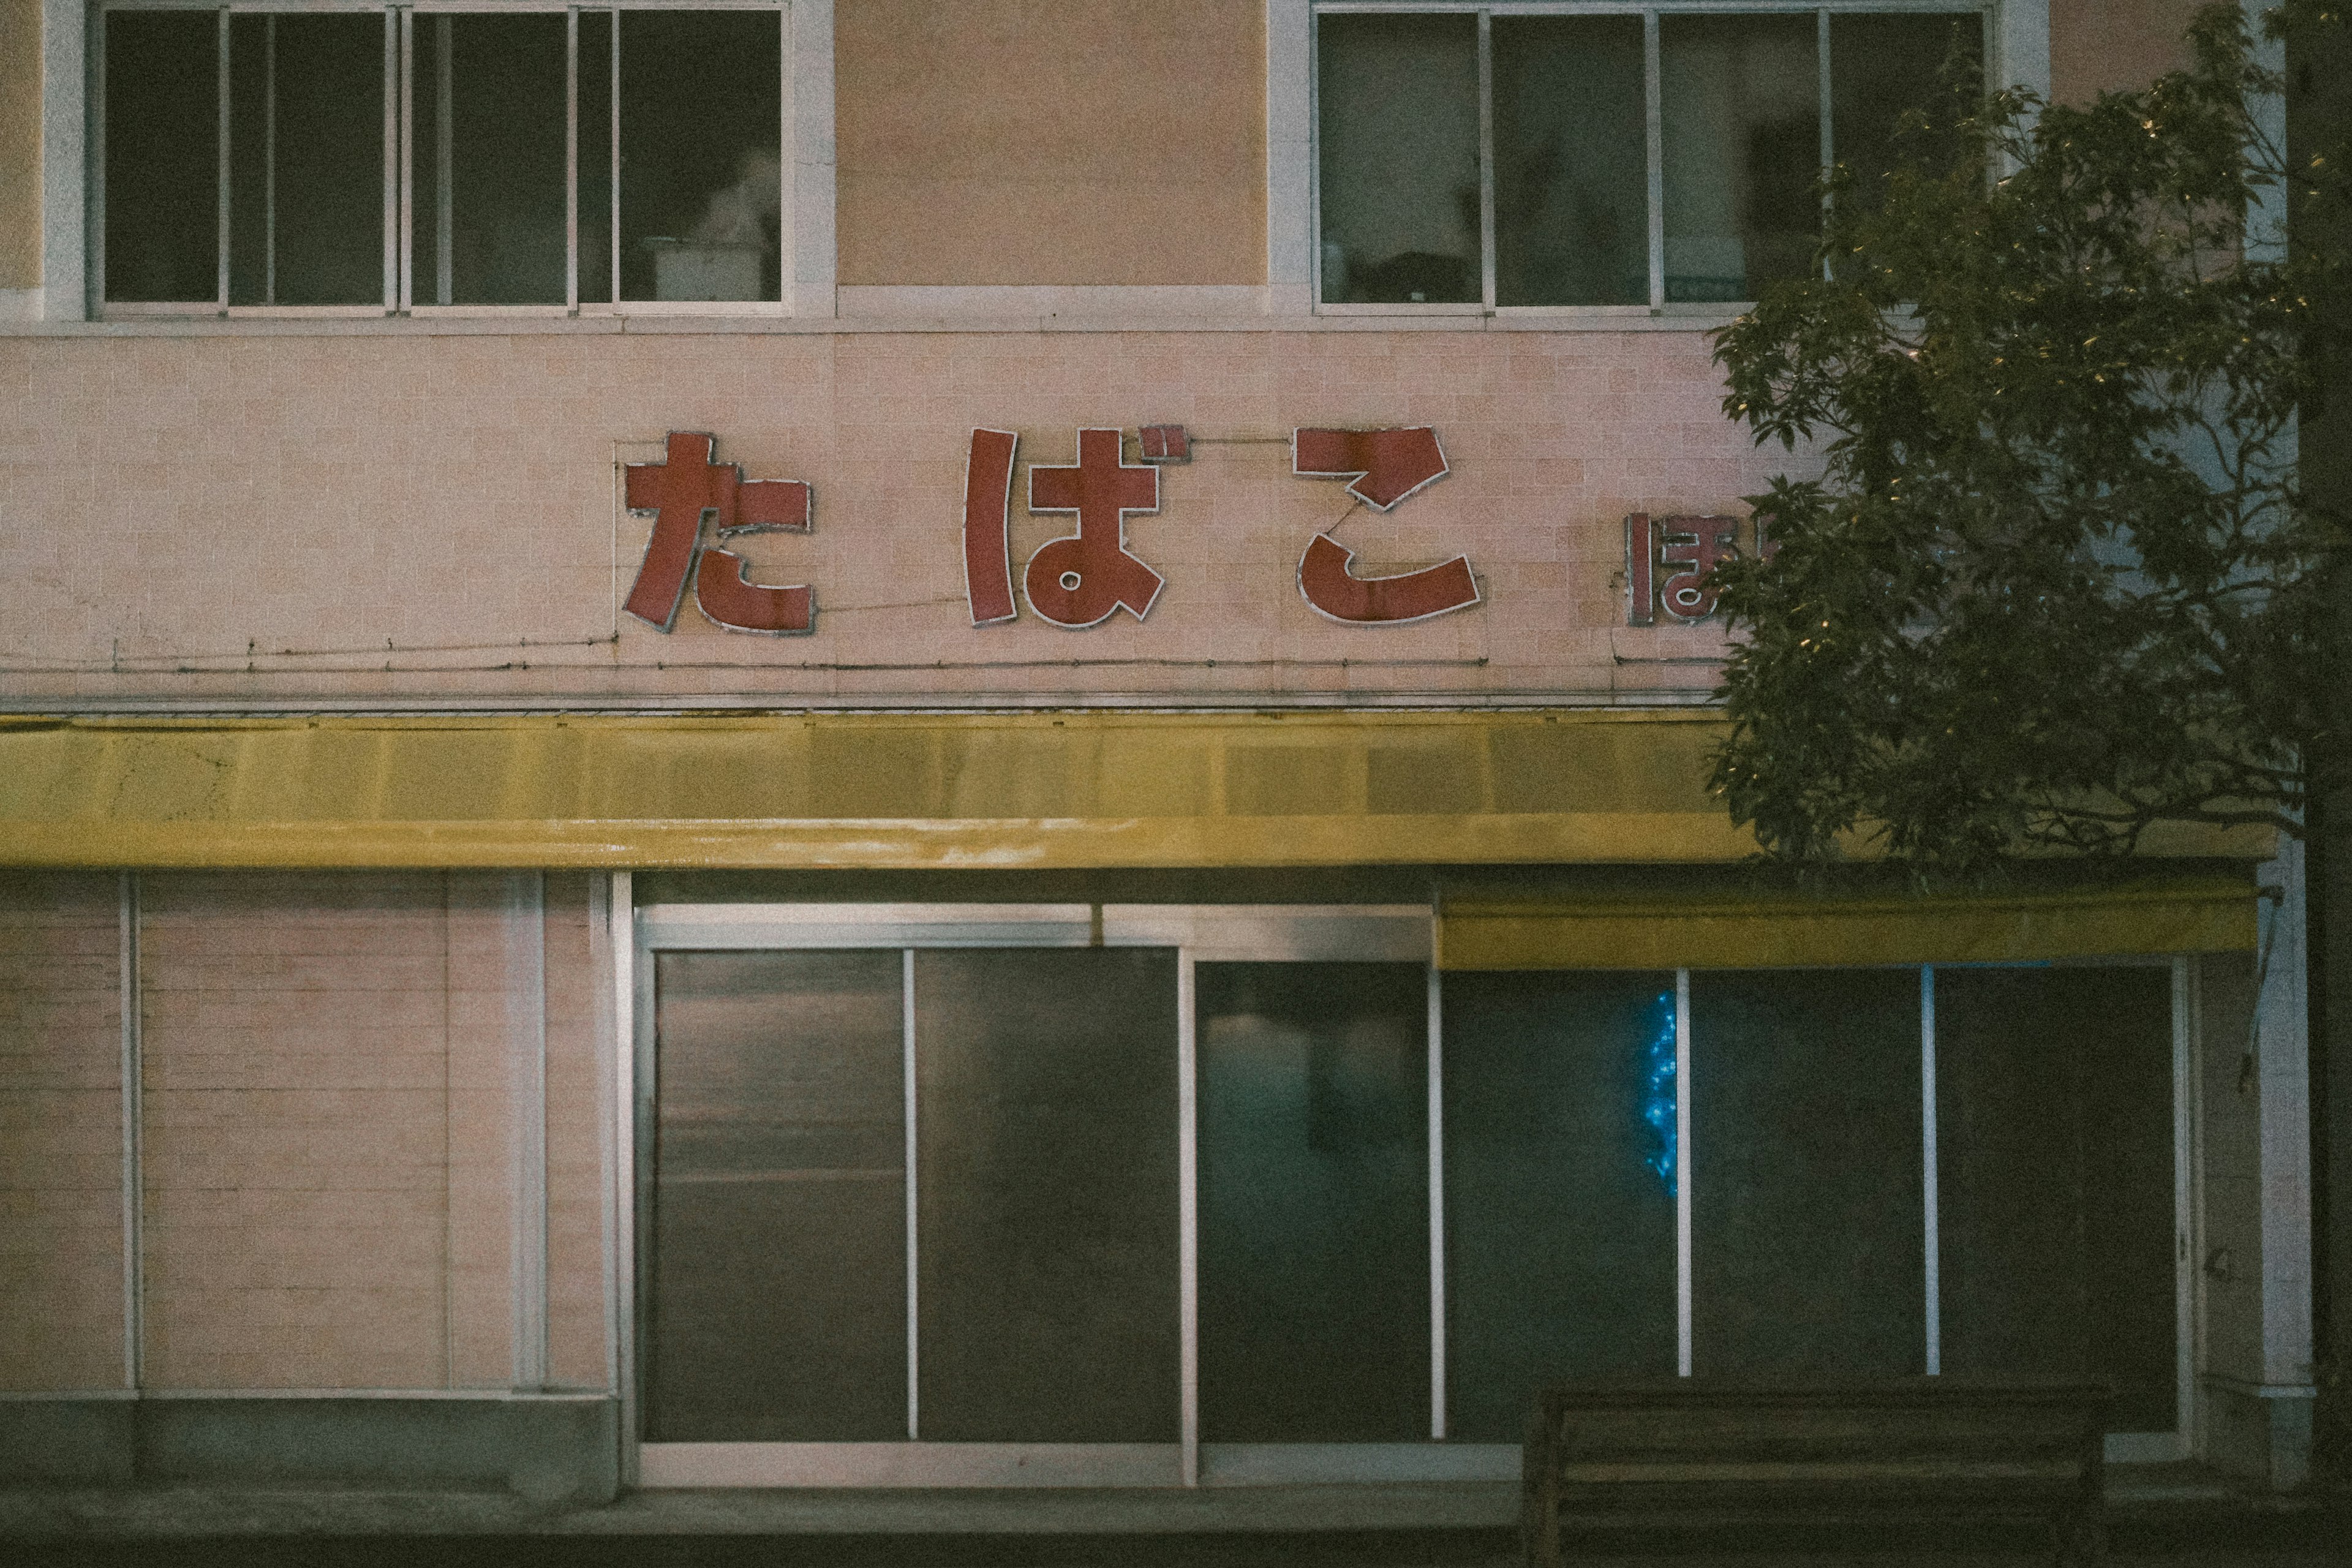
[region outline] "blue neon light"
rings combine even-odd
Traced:
[[[1654,1004],[1658,1021],[1646,1047],[1642,1116],[1654,1141],[1654,1150],[1643,1163],[1660,1177],[1669,1196],[1676,1195],[1678,1165],[1676,1039],[1674,992],[1663,992]]]

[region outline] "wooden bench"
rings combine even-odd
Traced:
[[[1523,1531],[1529,1568],[1556,1568],[1575,1538],[1691,1526],[1742,1526],[1780,1521],[1843,1529],[1867,1523],[2004,1516],[2045,1520],[2060,1565],[2104,1561],[2103,1449],[2111,1394],[2105,1386],[1960,1381],[1919,1377],[1835,1385],[1742,1384],[1706,1379],[1555,1385],[1540,1394],[1524,1451]]]

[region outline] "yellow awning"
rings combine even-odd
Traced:
[[[1445,900],[1436,922],[1436,963],[1449,970],[1727,968],[2010,962],[2252,949],[2256,939],[2256,894],[2250,877],[2203,872],[2116,885],[1927,895],[1753,894],[1740,898],[1716,891],[1643,897],[1590,895]]]
[[[36,867],[919,868],[1312,867],[1361,865],[1722,864],[1755,852],[1704,784],[1721,721],[1704,710],[1496,712],[1066,713],[395,717],[276,719],[0,719],[0,865]],[[2198,834],[2150,850],[2162,854],[2262,856],[2268,832]]]

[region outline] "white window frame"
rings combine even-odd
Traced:
[[[835,192],[833,75],[833,0],[613,0],[604,5],[556,0],[44,0],[47,94],[44,144],[45,317],[69,320],[183,319],[684,316],[699,318],[832,317],[835,310]],[[576,69],[593,68],[578,56],[581,13],[625,10],[753,10],[781,16],[781,283],[777,299],[751,301],[582,300],[578,295],[577,210],[568,220],[566,302],[524,305],[443,305],[416,302],[418,258],[412,250],[414,46],[416,17],[544,12],[567,16],[567,46]],[[229,304],[225,239],[219,265],[221,286],[211,301],[108,302],[104,277],[104,16],[112,11],[195,10],[227,15],[332,12],[388,16],[385,75],[384,296],[381,303],[301,307]],[[567,205],[577,206],[579,135],[575,92],[567,142]],[[225,215],[230,199],[225,138],[219,203]],[[618,258],[618,222],[611,237]]]
[[[2050,86],[2049,0],[1268,0],[1267,264],[1270,300],[1275,310],[1322,316],[1381,317],[1391,327],[1446,316],[1562,317],[1598,321],[1616,318],[1687,319],[1692,327],[1712,324],[1743,307],[1727,303],[1668,304],[1663,298],[1663,213],[1660,199],[1660,132],[1656,96],[1657,16],[1667,14],[1818,13],[1825,19],[1832,13],[1978,11],[1984,16],[1989,80],[2028,88],[2046,97]],[[1651,300],[1646,306],[1497,306],[1495,301],[1491,147],[1482,151],[1481,302],[1446,304],[1325,304],[1321,297],[1315,17],[1328,13],[1475,14],[1480,19],[1481,97],[1486,98],[1488,27],[1493,16],[1609,15],[1643,16],[1647,81]],[[1824,162],[1830,135],[1826,37],[1822,62]]]

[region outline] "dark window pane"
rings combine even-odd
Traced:
[[[629,12],[621,22],[622,258],[624,298],[632,300],[746,300],[780,299],[782,32],[777,12]]]
[[[1916,970],[1700,972],[1692,980],[1689,1172],[1694,1215],[1694,1362],[1696,1373],[1810,1378],[1913,1374],[1924,1371],[1924,1221],[1918,975]]]
[[[896,952],[662,953],[656,962],[657,1111],[646,1436],[655,1441],[892,1440],[906,1436],[906,1303],[901,954]]]
[[[566,21],[561,14],[457,16],[443,14],[420,16],[415,26],[415,191],[412,203],[413,300],[420,304],[562,304],[565,300],[566,189]]]
[[[2119,1393],[2113,1430],[2170,1431],[2177,1426],[2170,974],[2155,966],[2082,969],[1938,970],[1936,978],[1942,1368],[1948,1374],[2088,1377],[2110,1380]]]
[[[230,233],[231,268],[230,302],[236,306],[271,303],[271,184],[274,177],[269,140],[273,44],[278,16],[269,15],[238,15],[230,20],[230,184],[233,194]]]
[[[1878,203],[1883,177],[1894,167],[1898,149],[1896,130],[1903,117],[1913,110],[1927,110],[1933,124],[1943,131],[1919,148],[1923,153],[1948,155],[1950,126],[1965,109],[1977,82],[1966,77],[1946,78],[1947,64],[1974,63],[1981,59],[1981,17],[1969,15],[1840,15],[1832,16],[1831,66],[1833,156],[1857,176],[1850,197],[1870,206]]]
[[[1636,16],[1496,18],[1492,37],[1496,207],[1496,301],[1503,305],[1645,304],[1648,300],[1648,231],[1642,21]]]
[[[1817,22],[1812,13],[1738,16],[1668,15],[1661,18],[1661,92],[1666,298],[1671,301],[1752,301],[1767,280],[1806,274],[1819,239],[1819,206],[1812,189],[1820,166]]]
[[[288,305],[382,304],[385,297],[383,257],[385,18],[379,13],[353,15],[290,15],[238,19],[236,48],[247,53],[252,38],[266,54],[260,79],[241,64],[237,82],[267,86],[258,100],[233,100],[232,224],[241,241],[233,252],[232,297],[238,301]]]
[[[1325,302],[1475,302],[1481,299],[1476,19],[1470,16],[1342,15],[1317,18],[1321,284]]]
[[[1174,1442],[1178,1436],[1176,954],[1161,948],[918,952],[916,964],[920,1437],[934,1441]]]
[[[613,14],[608,11],[582,11],[579,21],[578,53],[578,147],[579,299],[584,302],[609,302],[614,299],[612,273],[612,118]]]
[[[1444,993],[1449,1435],[1470,1441],[1518,1442],[1538,1387],[1558,1379],[1673,1375],[1676,1359],[1675,1203],[1673,1187],[1675,1018],[1673,973],[1449,973]]]
[[[105,16],[105,299],[116,301],[209,302],[218,298],[218,142],[217,18],[214,13],[114,12]]]
[[[1219,963],[1198,965],[1200,1394],[1203,1438],[1213,1441],[1410,1441],[1429,1434],[1429,1310],[1426,1126],[1426,970],[1398,963]]]

